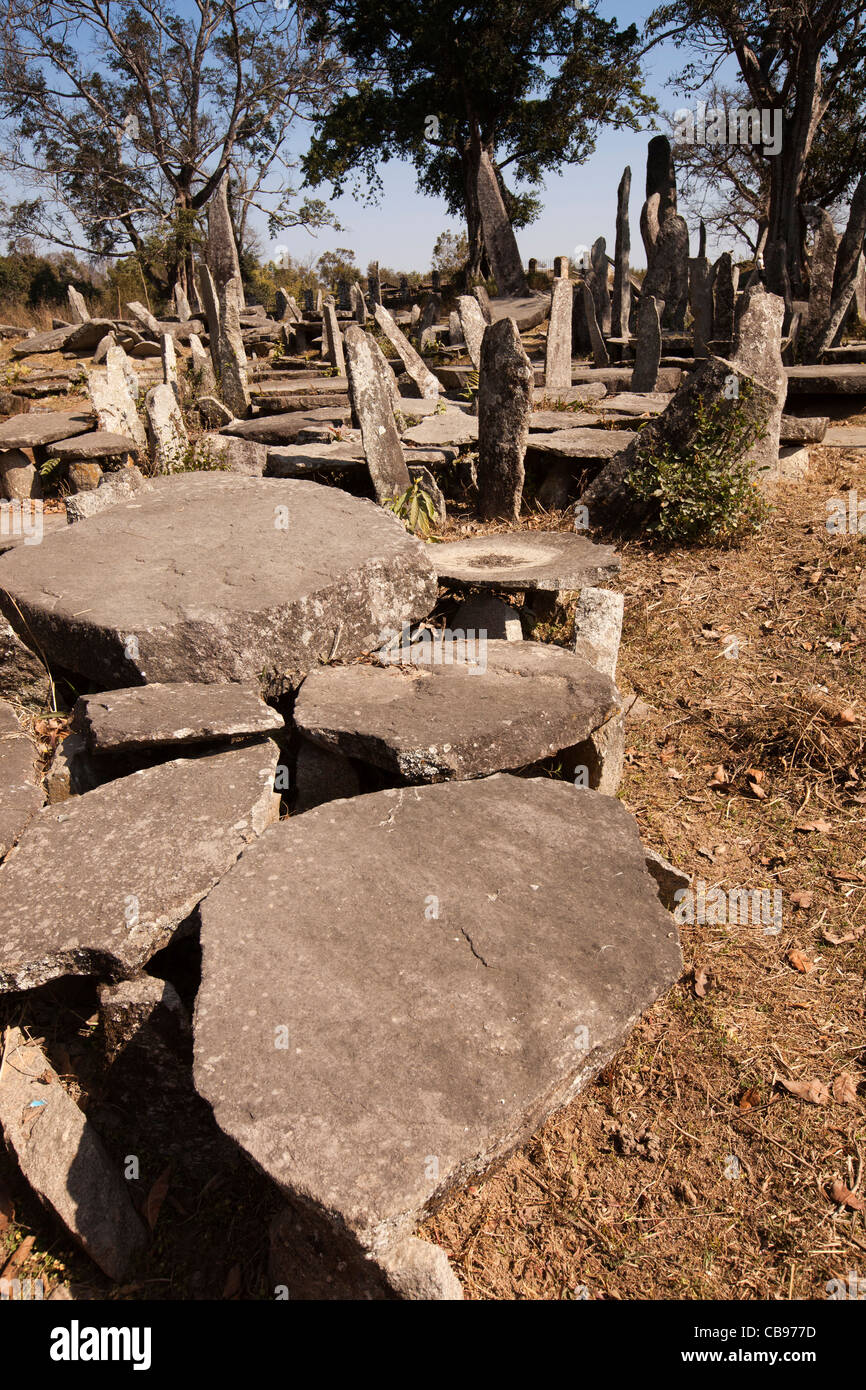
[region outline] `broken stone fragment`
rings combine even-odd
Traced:
[[[135,973],[170,940],[176,928],[235,861],[242,849],[277,818],[279,801],[272,787],[279,750],[270,741],[207,756],[170,762],[119,779],[38,812],[0,868],[0,992],[32,988],[67,974],[98,974],[118,979]]]
[[[146,1044],[150,1035],[157,1035],[162,1031],[171,1042],[191,1033],[190,1019],[176,990],[170,982],[151,975],[143,975],[116,984],[99,986],[98,992],[106,1056],[109,1065],[133,1041]]]
[[[569,1103],[620,1047],[642,1012],[674,983],[682,970],[676,926],[659,902],[634,820],[619,801],[551,779],[498,776],[466,782],[404,788],[343,800],[282,821],[248,851],[201,905],[203,965],[194,1021],[196,1083],[222,1128],[289,1197],[301,1197],[324,1242],[338,1235],[375,1259],[395,1248],[452,1188],[510,1152],[560,1107]],[[435,873],[417,871],[418,845],[437,846]]]
[[[691,882],[691,876],[674,865],[653,849],[645,848],[646,867],[657,883],[660,901],[671,912],[677,904],[676,893],[680,890],[687,888]]]
[[[71,524],[95,516],[119,502],[132,500],[136,494],[150,490],[152,485],[134,465],[118,471],[103,475],[96,489],[68,496],[65,500],[67,522]]]
[[[110,1158],[92,1124],[66,1091],[42,1049],[15,1027],[6,1031],[0,1079],[0,1128],[27,1181],[43,1202],[49,1204],[93,1261],[112,1279],[119,1282],[147,1242],[145,1230],[130,1201],[127,1185],[116,1163]]]
[[[19,724],[12,707],[0,700],[0,857],[7,854],[44,803],[45,797],[36,772],[36,748]]]
[[[72,723],[74,729],[85,737],[88,748],[94,753],[114,753],[173,744],[186,745],[229,739],[236,736],[262,735],[284,728],[283,718],[262,700],[257,687],[227,682],[205,684],[179,682],[149,684],[79,697],[74,709]]]
[[[77,733],[72,733],[59,743],[44,779],[48,802],[52,805],[65,800],[74,795],[80,795],[95,788],[100,781],[88,752],[83,737]]]

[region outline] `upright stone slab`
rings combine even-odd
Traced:
[[[468,354],[476,371],[480,368],[481,350],[486,324],[480,305],[474,296],[462,295],[457,298],[457,312]]]
[[[177,398],[179,395],[179,389],[177,365],[177,360],[173,337],[169,334],[163,334],[160,342],[163,377],[163,383],[171,388]]]
[[[660,221],[653,254],[642,288],[642,296],[652,295],[663,304],[662,319],[663,326],[675,332],[683,332],[688,296],[688,259],[689,245],[688,228],[683,218],[671,209]]]
[[[570,265],[569,257],[565,256],[558,256],[554,258],[554,279],[561,278],[568,278]]]
[[[638,332],[635,353],[635,364],[631,380],[631,391],[636,392],[654,392],[657,384],[662,348],[662,340],[659,303],[653,296],[644,293],[641,298],[638,316]]]
[[[236,417],[243,417],[248,411],[250,399],[247,369],[247,361],[240,321],[240,311],[242,303],[242,291],[239,275],[226,281],[220,291],[219,309],[220,331],[218,347],[220,394],[225,403],[233,412]]]
[[[74,286],[68,285],[67,296],[72,324],[81,324],[89,322],[91,317],[83,296]]]
[[[382,305],[381,285],[378,273],[373,273],[368,276],[368,294],[371,312],[375,312],[375,308]]]
[[[617,192],[616,236],[615,247],[613,296],[611,312],[611,335],[615,337],[628,337],[629,323],[631,300],[631,287],[629,275],[630,241],[629,204],[631,181],[631,169],[627,166],[624,171]]]
[[[500,296],[526,296],[529,292],[514,231],[503,200],[495,168],[486,150],[481,148],[477,178],[477,195],[484,236],[484,244]]]
[[[448,329],[448,340],[449,346],[456,346],[461,344],[465,344],[465,338],[459,315],[455,309],[449,312]]]
[[[414,382],[422,398],[437,399],[441,390],[439,382],[426,365],[397,325],[389,311],[382,304],[377,304],[374,311],[374,317],[381,330],[397,352],[407,372]]]
[[[153,388],[147,393],[145,407],[152,465],[152,471],[157,474],[169,474],[180,470],[189,444],[189,440],[174,390],[166,383]]]
[[[228,205],[228,174],[219,183],[207,205],[208,230],[206,256],[207,263],[213,275],[218,295],[222,292],[224,285],[235,278],[239,283],[239,310],[245,307],[237,245]]]
[[[827,211],[813,205],[808,208],[808,220],[813,230],[813,243],[809,266],[809,283],[808,318],[805,335],[806,360],[815,360],[815,352],[824,336],[830,315],[833,292],[835,270],[840,239],[836,232],[831,218]]]
[[[212,396],[216,390],[216,380],[210,355],[204,348],[199,337],[195,334],[191,334],[189,339],[190,357],[190,365],[194,378],[197,396]]]
[[[713,339],[718,343],[732,342],[734,334],[734,310],[739,272],[733,265],[731,252],[723,252],[715,263],[713,283]]]
[[[712,338],[713,312],[712,285],[709,262],[703,253],[688,261],[689,303],[693,321],[693,350],[696,358],[706,358],[708,350],[708,345]]]
[[[158,681],[259,680],[263,672],[269,689],[281,690],[335,650],[346,660],[370,649],[381,630],[428,616],[438,595],[429,551],[377,505],[310,482],[209,472],[159,478],[133,500],[51,535],[39,546],[21,546],[2,558],[0,605],[10,621],[44,652],[49,664],[88,677],[100,690]]]
[[[785,305],[782,298],[768,292],[763,285],[757,284],[748,289],[742,297],[738,309],[735,343],[731,361],[748,376],[756,380],[774,396],[774,407],[765,424],[763,437],[754,443],[751,453],[755,462],[756,475],[763,473],[770,480],[778,470],[781,422],[787,394],[787,374],[782,360],[781,339]]]
[[[209,267],[204,263],[199,266],[199,280],[200,296],[204,310],[207,326],[209,347],[214,371],[219,371],[220,308],[217,290]]]
[[[611,305],[608,284],[608,261],[606,253],[606,243],[604,238],[598,238],[592,247],[590,253],[591,267],[586,277],[586,283],[591,291],[594,303],[595,315],[599,328],[603,334],[609,335],[611,330]]]
[[[493,317],[490,299],[486,288],[482,283],[474,286],[472,292],[480,308],[486,325],[493,322]]]
[[[363,326],[366,325],[368,315],[364,296],[357,281],[353,281],[350,287],[350,302],[352,311],[357,322]]]
[[[545,383],[548,389],[557,390],[571,387],[572,287],[569,278],[555,278],[553,284],[550,318],[547,337],[545,360]]]
[[[595,366],[604,368],[610,365],[609,355],[596,316],[596,301],[591,289],[588,278],[582,284],[583,304],[586,324]]]
[[[390,363],[385,356],[376,340],[369,335],[368,339],[375,363],[382,379],[393,412],[402,412],[404,408],[399,385]]]
[[[137,409],[138,378],[124,350],[118,345],[108,350],[104,369],[96,368],[86,373],[87,388],[100,430],[131,437],[142,454],[146,452],[148,445],[145,428]]]
[[[365,456],[378,500],[382,502],[405,491],[411,484],[394,418],[393,410],[381,372],[373,356],[368,335],[358,324],[352,324],[346,330],[347,370],[350,397],[354,413],[360,425]]]
[[[173,294],[177,316],[181,323],[185,323],[190,321],[192,317],[190,306],[187,296],[183,287],[180,282],[176,282],[174,287]]]
[[[346,372],[346,364],[341,333],[335,308],[329,303],[323,306],[323,336],[325,340],[328,360],[339,376],[344,376]]]
[[[675,924],[659,903],[635,822],[620,802],[562,782],[502,775],[474,781],[380,792],[327,805],[284,821],[249,851],[202,905],[203,968],[194,1021],[196,1084],[219,1124],[285,1192],[298,1198],[329,1248],[352,1247],[374,1270],[450,1190],[504,1156],[579,1092],[620,1047],[642,1012],[677,980],[683,965]],[[432,878],[405,873],[421,845],[437,845],[437,869]],[[288,1049],[273,1046],[279,1030],[288,1030]]]
[[[534,371],[522,346],[516,326],[512,319],[504,319],[486,328],[482,345],[478,399],[478,457],[477,472],[481,515],[486,520],[500,518],[515,521],[519,519],[524,479],[524,457],[527,445],[534,379]]]

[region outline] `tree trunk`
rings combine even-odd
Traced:
[[[477,192],[477,181],[480,158],[480,144],[470,138],[461,153],[461,158],[468,246],[468,255],[464,274],[467,291],[482,278],[482,263],[484,255],[483,230]]]

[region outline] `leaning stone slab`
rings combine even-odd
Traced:
[[[181,467],[189,442],[185,426],[175,394],[171,387],[164,383],[151,388],[144,400],[153,473],[168,474],[176,471]]]
[[[382,502],[404,492],[411,484],[394,418],[393,409],[383,372],[372,351],[370,337],[356,322],[346,329],[347,366],[350,401],[361,431],[364,453],[377,498]],[[326,323],[328,314],[335,315],[331,306],[325,306]]]
[[[226,435],[255,441],[267,445],[288,445],[295,441],[299,433],[312,424],[332,423],[336,427],[347,424],[351,414],[349,406],[338,405],[331,407],[322,407],[306,410],[289,411],[285,413],[261,415],[248,420],[236,421],[221,427],[221,431]]]
[[[151,334],[154,339],[159,339],[162,333],[161,327],[156,317],[138,301],[127,302],[126,307],[136,324],[137,328]]]
[[[305,673],[337,645],[341,658],[361,655],[383,628],[427,616],[437,596],[429,548],[408,535],[400,522],[372,503],[314,483],[207,473],[155,479],[149,491],[90,520],[87,527],[69,527],[32,548],[41,554],[28,565],[21,548],[0,559],[0,604],[13,626],[26,623],[47,655],[66,670],[88,676],[103,689],[153,681],[255,680],[266,670],[275,682]]]
[[[586,537],[565,532],[528,532],[503,533],[429,546],[429,552],[440,582],[497,590],[577,591],[588,585],[597,585],[620,570],[620,559],[612,547],[591,542]]]
[[[476,370],[480,368],[482,341],[487,324],[477,298],[468,295],[457,297],[457,314],[468,354]]]
[[[438,381],[397,325],[392,316],[382,304],[376,304],[374,310],[375,320],[382,332],[395,349],[399,356],[407,373],[415,383],[422,398],[438,399],[441,387]]]
[[[272,788],[279,749],[270,741],[202,757],[170,762],[127,776],[39,812],[0,868],[0,992],[33,988],[66,974],[122,977],[134,974],[171,939],[177,927],[236,860],[242,849],[278,817],[278,799]]]
[[[346,364],[342,338],[335,308],[330,304],[324,304],[322,312],[324,335],[328,359],[332,367],[336,369],[338,375],[342,376],[346,375]]]
[[[505,205],[496,171],[486,149],[481,148],[476,178],[477,201],[483,227],[485,245],[499,294],[506,296],[525,296],[528,287],[513,227]]]
[[[503,319],[485,329],[482,347],[478,397],[478,460],[477,469],[480,513],[484,519],[504,518],[516,522],[520,514],[524,479],[524,462],[532,403],[534,374],[513,319]]]
[[[249,408],[250,397],[247,367],[247,360],[240,323],[240,311],[243,301],[242,279],[238,273],[219,286],[219,334],[217,349],[220,383],[220,393],[225,403],[238,418],[244,416]]]
[[[610,359],[599,323],[596,316],[596,302],[589,284],[585,279],[582,286],[582,293],[585,317],[595,366],[601,368],[609,367]]]
[[[682,960],[675,925],[658,901],[634,820],[620,802],[562,782],[499,775],[470,782],[403,788],[333,803],[282,822],[255,844],[202,904],[203,976],[194,1018],[196,1083],[219,1124],[286,1193],[300,1195],[326,1237],[348,1236],[379,1261],[452,1189],[512,1150],[558,1108],[570,1102],[619,1048],[640,1016],[679,976]],[[406,874],[421,845],[437,845],[435,874]],[[238,923],[254,948],[239,962]],[[273,1046],[278,1030],[287,1030],[288,1047]]]
[[[417,643],[394,655],[400,665],[327,667],[308,675],[294,707],[294,722],[308,738],[411,782],[463,780],[534,763],[579,743],[620,707],[614,683],[579,657],[547,643],[492,641],[473,632],[460,636],[456,629],[450,641]]]
[[[74,706],[72,727],[86,738],[88,748],[94,753],[113,753],[151,747],[205,743],[241,736],[262,735],[285,727],[282,717],[262,700],[257,687],[227,682],[210,683],[174,682],[132,687],[80,697]]]
[[[90,1121],[69,1095],[41,1048],[16,1028],[7,1029],[0,1076],[0,1123],[7,1146],[14,1153],[22,1174],[38,1196],[54,1210],[80,1245],[108,1277],[118,1281],[147,1244],[146,1230],[133,1208],[120,1165],[109,1156]]]
[[[90,314],[83,296],[75,287],[70,284],[67,289],[67,297],[72,321],[76,324],[87,323],[90,319]]]
[[[71,412],[60,412],[46,411],[14,416],[0,424],[0,450],[30,448],[50,444],[70,437],[90,428],[93,422],[92,413],[83,411]]]

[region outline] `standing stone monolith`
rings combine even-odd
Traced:
[[[481,516],[487,520],[501,518],[512,521],[519,520],[524,478],[524,462],[532,403],[534,371],[521,343],[514,319],[505,318],[486,328],[482,345],[478,399],[478,456],[477,473]]]
[[[713,340],[717,343],[728,343],[732,341],[734,333],[734,311],[739,269],[734,267],[731,252],[723,252],[714,265],[713,292]]]
[[[179,388],[177,366],[177,360],[173,337],[169,334],[163,334],[160,341],[163,382],[171,388],[176,398],[179,398]]]
[[[554,258],[554,279],[561,278],[568,279],[570,270],[569,257],[565,256],[558,256]]]
[[[629,276],[630,241],[629,204],[631,181],[631,170],[628,165],[624,171],[618,188],[617,199],[616,230],[613,294],[611,314],[611,335],[615,337],[628,337],[628,331],[631,297],[631,288]]]
[[[606,253],[606,242],[603,237],[597,239],[590,250],[591,268],[586,276],[586,282],[593,297],[596,319],[602,334],[611,335],[611,305],[608,284],[608,259]]]
[[[187,296],[180,282],[176,282],[174,287],[173,294],[177,315],[180,322],[183,323],[190,321],[191,317],[191,310]]]
[[[207,264],[203,263],[199,265],[199,291],[207,325],[209,349],[214,370],[219,371],[220,308],[218,294],[212,274]]]
[[[809,263],[809,285],[808,314],[804,337],[803,349],[806,360],[814,359],[825,332],[830,315],[835,271],[840,238],[836,232],[832,220],[826,210],[810,204],[806,211],[807,222],[813,229],[813,245]]]
[[[787,393],[787,375],[782,358],[781,340],[785,306],[783,298],[771,293],[762,285],[756,283],[745,292],[738,307],[735,344],[731,359],[735,366],[774,395],[775,404],[765,423],[762,437],[756,441],[751,450],[756,472],[772,476],[778,468],[781,421]]]
[[[707,356],[708,344],[712,337],[713,308],[711,272],[710,262],[703,253],[688,261],[689,303],[693,321],[693,350],[695,358],[703,358]]]
[[[90,321],[91,317],[84,299],[80,292],[73,285],[68,285],[67,296],[71,321],[76,324],[82,324]]]
[[[341,334],[335,308],[330,304],[325,304],[322,311],[323,323],[323,337],[325,341],[328,361],[341,377],[346,374],[346,365]]]
[[[239,276],[227,280],[220,292],[219,307],[220,327],[218,354],[221,397],[237,418],[245,416],[249,407],[250,399],[247,372],[247,361],[240,324],[240,313],[242,293]]]
[[[474,296],[462,295],[457,298],[457,312],[462,332],[462,338],[466,345],[467,351],[476,371],[480,369],[481,355],[481,347],[485,330],[487,326],[480,305]]]
[[[168,474],[177,471],[180,467],[189,442],[185,427],[174,392],[170,385],[162,384],[150,389],[145,400],[145,407],[149,440],[154,474]]]
[[[197,395],[214,395],[216,388],[216,380],[210,355],[204,348],[198,335],[192,333],[189,338],[189,347],[191,356],[190,363]]]
[[[87,373],[87,387],[100,430],[132,438],[142,455],[148,449],[145,429],[137,410],[138,378],[124,350],[116,344],[108,350],[104,369],[93,369]]]
[[[367,309],[363,294],[357,281],[353,281],[350,287],[350,302],[352,311],[357,322],[363,326],[367,323]]]
[[[583,304],[586,324],[593,356],[594,365],[598,367],[606,367],[610,365],[609,357],[596,315],[596,301],[588,277],[583,281],[582,288]]]
[[[677,212],[676,176],[671,144],[666,136],[656,136],[649,142],[647,158],[646,198],[641,215],[641,231],[647,255],[647,274],[643,283],[643,292],[652,295],[663,302],[662,325],[674,331],[683,332],[688,298],[688,268],[689,236],[686,222]]]
[[[376,306],[382,304],[381,285],[380,279],[378,273],[373,273],[368,276],[368,293],[371,311],[374,311]]]
[[[394,419],[393,411],[381,370],[372,353],[370,339],[360,325],[352,324],[346,330],[347,371],[351,404],[361,430],[364,452],[378,500],[382,502],[401,493],[412,484],[404,458]]]
[[[644,293],[641,298],[638,314],[638,329],[635,356],[635,363],[632,375],[630,388],[632,392],[652,392],[656,390],[662,347],[662,340],[659,301],[652,296]]]
[[[552,294],[550,317],[546,344],[545,367],[545,385],[550,390],[568,389],[571,385],[571,344],[572,288],[570,280],[565,277],[554,278]]]
[[[290,302],[290,296],[284,288],[278,287],[275,293],[275,315],[276,321],[281,323],[290,321],[291,317]]]
[[[220,182],[207,205],[207,215],[208,227],[206,259],[213,275],[217,293],[221,294],[224,284],[235,277],[239,284],[238,296],[239,310],[245,307],[237,245],[228,205],[228,174]]]
[[[487,151],[481,148],[477,177],[477,195],[486,251],[497,286],[499,296],[526,296],[529,292],[514,231],[503,200],[496,171]]]
[[[402,360],[405,369],[417,387],[421,396],[428,399],[438,399],[440,392],[440,384],[397,325],[389,311],[382,304],[377,304],[374,311],[375,320]]]

